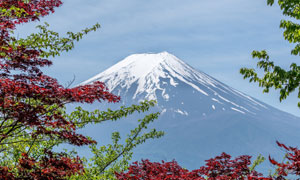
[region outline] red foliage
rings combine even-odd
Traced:
[[[178,165],[176,161],[168,162],[157,163],[153,163],[148,160],[142,160],[142,163],[134,162],[129,168],[128,172],[115,173],[118,180],[176,180],[206,180],[204,179],[213,180],[269,180],[272,178],[259,177],[263,175],[254,171],[250,172],[249,166],[251,163],[250,156],[241,156],[235,159],[231,160],[231,156],[223,152],[222,155],[208,160],[206,161],[206,165],[190,172],[186,169],[184,169]]]
[[[215,180],[213,179],[222,180],[233,180],[240,179],[238,180],[249,179],[256,180],[260,179],[264,180],[271,179],[269,178],[259,177],[263,175],[255,171],[250,171],[249,167],[248,167],[251,163],[250,158],[251,160],[251,156],[246,155],[240,156],[232,160],[231,161],[231,156],[225,153],[222,153],[221,156],[217,156],[214,158],[207,160],[206,161],[206,166],[201,167],[197,170],[193,171],[196,172],[206,177],[210,180]]]
[[[0,179],[3,180],[15,180],[15,179],[14,175],[10,172],[9,173],[10,169],[7,167],[0,167]]]
[[[274,179],[278,180],[282,180],[286,179],[289,175],[293,175],[300,176],[300,150],[296,148],[292,147],[288,147],[285,145],[278,142],[277,141],[277,145],[287,151],[286,158],[289,161],[280,163],[269,157],[270,163],[278,167],[276,170],[277,174],[273,177],[262,177],[263,175],[255,171],[250,171],[249,166],[251,163],[251,156],[244,155],[238,157],[234,159],[231,159],[231,156],[225,153],[222,154],[206,161],[206,165],[192,171],[191,172],[179,166],[176,161],[168,162],[157,163],[153,163],[148,160],[142,160],[142,163],[135,162],[130,166],[128,172],[115,173],[118,180],[176,180],[190,180],[194,179],[203,180],[205,179],[210,180],[270,180]]]
[[[84,103],[92,103],[96,101],[118,102],[120,98],[108,92],[104,84],[99,82],[89,85],[81,86],[73,88],[65,88],[57,82],[54,78],[44,75],[40,68],[46,66],[53,65],[50,60],[41,58],[40,55],[43,51],[42,49],[34,49],[19,45],[15,46],[11,44],[16,40],[10,36],[10,31],[15,29],[17,24],[26,23],[32,21],[37,21],[42,17],[54,12],[54,8],[58,7],[62,4],[61,0],[31,0],[27,3],[22,0],[0,0],[0,8],[8,10],[11,13],[5,14],[0,12],[0,110],[1,119],[0,126],[0,145],[6,142],[14,132],[23,128],[30,127],[36,131],[29,132],[33,138],[41,135],[53,138],[58,138],[78,146],[90,144],[96,142],[76,133],[76,127],[72,122],[68,122],[60,112],[48,109],[51,105],[56,105],[56,109],[64,106],[65,104],[77,102]],[[79,159],[71,159],[62,155],[54,155],[49,151],[40,161],[32,159],[25,153],[21,159],[18,167],[21,175],[28,178],[15,177],[7,167],[0,167],[0,179],[61,179],[77,172],[81,172],[83,168]],[[11,8],[19,8],[25,11],[17,12]]]
[[[116,176],[118,180],[168,180],[205,180],[196,172],[190,172],[187,170],[178,165],[176,161],[169,162],[165,162],[159,163],[155,162],[153,163],[148,160],[142,160],[142,162],[141,163],[135,162],[129,168],[128,172],[124,173],[116,173]]]
[[[277,141],[278,142],[276,142],[278,146],[286,150],[287,152],[286,156],[287,162],[284,162],[280,163],[269,157],[270,163],[277,166],[277,170],[279,177],[283,178],[282,179],[290,174],[299,176],[300,174],[300,150],[296,148],[292,147],[288,147],[283,144],[282,144]]]
[[[22,158],[20,159],[18,168],[19,170],[19,174],[17,179],[36,179],[57,180],[61,180],[66,179],[63,177],[68,177],[74,174],[74,172],[79,173],[83,173],[83,166],[81,161],[78,157],[74,159],[68,158],[67,156],[66,158],[64,154],[54,154],[51,152],[45,152],[45,156],[39,161],[38,162],[33,159],[34,158],[29,158],[27,154],[25,153],[22,154]]]

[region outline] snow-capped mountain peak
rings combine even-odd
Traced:
[[[118,86],[121,85],[122,88],[130,88],[133,83],[137,82],[138,86],[134,98],[140,93],[147,92],[147,99],[156,99],[155,92],[157,89],[161,89],[159,82],[161,78],[165,78],[169,79],[170,85],[176,87],[177,83],[173,78],[176,78],[191,86],[198,91],[207,96],[209,95],[191,82],[194,81],[199,81],[203,83],[203,84],[215,86],[217,82],[204,74],[205,73],[200,73],[173,55],[167,52],[163,52],[156,54],[134,54],[129,56],[103,72],[84,82],[81,84],[87,84],[97,80],[105,82],[108,88],[112,91]]]
[[[216,110],[217,104],[220,105],[218,109],[230,109],[242,113],[252,113],[261,107],[265,108],[265,106],[252,98],[220,82],[206,74],[195,69],[184,62],[175,56],[167,52],[163,52],[155,54],[153,53],[143,54],[134,54],[129,56],[101,73],[82,83],[83,84],[88,84],[97,81],[101,81],[105,83],[109,90],[114,93],[133,100],[140,100],[144,99],[153,100],[163,99],[165,102],[172,98],[178,99],[175,95],[178,90],[177,85],[178,87],[191,90],[187,93],[193,93],[197,92],[194,97],[198,96],[201,99],[205,98],[209,103],[212,110]],[[238,101],[242,98],[243,99],[242,103]]]

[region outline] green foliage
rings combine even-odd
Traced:
[[[260,153],[259,156],[255,159],[250,168],[249,167],[250,172],[254,171],[256,167],[265,161],[265,159]]]
[[[74,42],[84,38],[82,37],[92,31],[95,31],[101,27],[98,23],[89,28],[85,28],[80,32],[75,33],[71,32],[67,32],[67,37],[60,37],[59,33],[49,30],[49,25],[50,24],[46,23],[43,25],[39,25],[36,27],[41,32],[37,33],[33,33],[24,39],[22,38],[12,42],[14,47],[20,45],[35,49],[36,48],[44,50],[41,53],[41,57],[45,57],[47,58],[51,56],[53,57],[58,56],[63,52],[67,52],[73,49],[74,47]]]
[[[114,121],[123,117],[127,117],[127,116],[136,112],[140,113],[141,112],[145,112],[147,111],[156,104],[156,101],[149,101],[145,100],[147,101],[140,102],[140,105],[132,105],[129,107],[122,106],[117,110],[114,111],[108,108],[107,111],[102,111],[98,110],[98,109],[91,112],[83,109],[80,106],[75,108],[77,109],[74,111],[69,115],[66,114],[67,118],[71,121],[75,123],[77,127],[81,128],[90,123],[100,123],[105,121],[112,120]]]
[[[15,131],[8,137],[0,143],[0,155],[1,157],[0,162],[0,166],[14,167],[18,161],[21,157],[21,153],[25,152],[31,155],[31,157],[37,159],[44,153],[44,149],[50,149],[64,142],[61,139],[53,137],[51,138],[46,136],[38,135],[33,138],[28,132],[36,132],[36,128],[26,127],[21,127],[16,131]],[[48,114],[54,115],[60,113],[64,113],[66,109],[59,108],[55,104],[48,107],[47,106]],[[2,132],[10,131],[10,121],[1,121]],[[28,102],[34,106],[40,106],[39,102],[32,99],[25,99],[24,101]],[[52,129],[54,128],[48,127],[46,129]],[[0,119],[3,118],[5,117],[0,117]]]
[[[281,101],[285,99],[289,96],[291,92],[298,91],[298,98],[300,98],[300,67],[296,63],[292,63],[289,69],[287,70],[279,66],[274,65],[274,62],[269,60],[271,59],[265,49],[261,51],[252,51],[252,57],[259,59],[257,66],[258,68],[263,70],[264,74],[261,78],[253,68],[241,68],[240,72],[244,77],[244,79],[248,78],[250,82],[258,82],[259,86],[264,88],[262,91],[268,93],[270,88],[278,89],[280,91],[280,95],[279,100]],[[284,29],[283,35],[285,39],[291,43],[296,44],[294,48],[291,50],[291,54],[296,56],[300,55],[300,25],[292,20],[282,20],[280,23],[280,28]],[[278,4],[281,9],[283,14],[293,19],[300,20],[300,4],[299,0],[278,0]],[[274,0],[267,0],[267,4],[271,6],[274,4]],[[300,101],[297,106],[300,107]]]
[[[131,159],[134,148],[149,139],[160,138],[165,134],[161,131],[156,131],[156,129],[153,129],[147,132],[143,132],[152,121],[158,118],[159,113],[153,113],[148,115],[147,115],[142,119],[138,120],[139,124],[137,127],[131,130],[124,142],[120,143],[121,138],[119,132],[112,133],[112,144],[110,144],[98,147],[98,149],[96,145],[90,145],[91,152],[93,153],[93,157],[89,160],[85,160],[85,173],[82,175],[78,175],[70,178],[76,180],[87,179],[115,179],[114,172],[120,172],[126,170],[129,166],[129,162]],[[110,108],[106,111],[102,111],[96,110],[92,112],[86,111],[79,107],[73,112],[69,116],[69,118],[76,121],[76,124],[82,128],[87,124],[92,123],[100,123],[109,120],[116,120],[131,114],[138,111],[138,113],[148,111],[150,107],[155,106],[155,101],[145,101],[140,103],[140,105],[133,105],[129,107],[122,106],[119,110],[112,111]]]
[[[1,16],[8,17],[10,17],[12,14],[13,12],[17,17],[21,18],[19,17],[23,17],[27,15],[26,11],[24,9],[13,6],[12,7],[8,8],[10,9],[0,8]]]
[[[88,160],[84,157],[85,173],[82,175],[77,175],[72,177],[71,179],[88,179],[114,179],[114,172],[120,172],[126,170],[129,166],[129,162],[131,159],[134,148],[149,139],[160,138],[165,134],[161,131],[157,131],[154,129],[145,132],[145,130],[149,124],[159,117],[159,113],[152,113],[137,121],[139,122],[138,126],[129,132],[126,139],[121,142],[121,137],[119,132],[112,133],[112,143],[110,144],[104,145],[97,147],[97,145],[91,145],[90,149],[94,156]],[[116,121],[135,113],[146,112],[157,103],[154,101],[144,101],[137,105],[132,105],[128,107],[122,106],[117,110],[108,109],[107,111],[93,110],[95,111],[88,111],[78,106],[76,110],[68,114],[65,109],[59,109],[54,105],[49,108],[49,113],[53,114],[59,112],[65,115],[67,121],[72,122],[76,125],[77,129],[83,128],[89,124],[96,124],[108,121]],[[1,154],[0,165],[10,167],[13,169],[20,158],[22,152],[27,152],[31,157],[36,158],[40,156],[44,153],[44,148],[49,150],[64,143],[62,140],[54,138],[48,138],[37,136],[36,139],[32,139],[30,135],[25,130],[15,135],[13,143],[8,143],[1,146],[2,149]],[[70,151],[65,152],[71,157],[75,157],[77,154],[76,150]]]

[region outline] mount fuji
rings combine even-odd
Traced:
[[[270,155],[281,160],[284,154],[276,145],[276,140],[291,146],[295,146],[300,143],[300,118],[277,109],[230,87],[208,75],[203,72],[197,70],[192,67],[168,52],[164,52],[156,54],[136,54],[129,56],[103,72],[82,83],[87,84],[97,81],[101,81],[105,83],[109,90],[113,93],[121,96],[122,104],[128,105],[135,104],[143,100],[157,100],[157,106],[152,110],[162,112],[159,118],[150,126],[165,131],[165,136],[156,140],[150,140],[134,150],[134,160],[144,159],[148,158],[154,161],[159,161],[163,160],[168,161],[175,159],[184,167],[190,169],[198,168],[206,162],[203,161],[225,152],[233,156],[244,155],[251,155],[256,156],[261,154],[266,157]],[[101,126],[90,127],[89,131],[94,132],[92,136],[97,140],[101,140],[99,132],[109,129],[122,131],[129,130],[130,124],[134,124],[133,120],[123,120],[121,127],[116,127],[120,124],[108,124],[101,129]]]

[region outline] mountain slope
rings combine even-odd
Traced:
[[[176,96],[173,89],[185,88],[183,86],[191,87],[193,94],[198,94],[203,97],[211,99],[211,108],[215,110],[217,105],[223,108],[227,107],[231,110],[243,113],[253,113],[260,108],[267,108],[266,106],[250,97],[227,86],[202,72],[199,72],[176,57],[166,52],[164,52],[157,54],[139,54],[131,55],[105,71],[82,83],[83,84],[87,84],[96,81],[100,81],[105,82],[108,88],[113,92],[118,94],[135,101],[146,99],[156,99],[163,98],[163,101],[169,102],[171,98]],[[178,109],[178,113],[185,113],[179,110]],[[240,100],[240,104],[236,103]]]
[[[173,55],[166,52],[155,54],[139,54],[131,55],[105,71],[82,83],[87,84],[96,81],[100,81],[105,82],[107,86],[112,92],[121,96],[123,104],[130,105],[144,99],[156,99],[158,102],[157,107],[152,111],[161,111],[161,116],[152,126],[159,130],[163,130],[167,133],[163,138],[149,142],[136,149],[135,159],[144,158],[149,158],[156,161],[177,159],[185,168],[196,168],[203,164],[205,160],[220,154],[222,152],[226,152],[233,155],[240,155],[244,154],[257,155],[261,152],[264,156],[271,154],[276,157],[282,157],[281,151],[277,147],[275,141],[278,140],[289,145],[295,145],[299,143],[300,135],[300,118],[281,111],[240,92],[224,84],[204,73],[196,70]],[[124,120],[119,128],[113,125],[104,127],[107,129],[123,131],[130,128],[133,122],[132,120]],[[93,127],[99,133],[101,127]],[[93,137],[98,137],[96,132]]]

